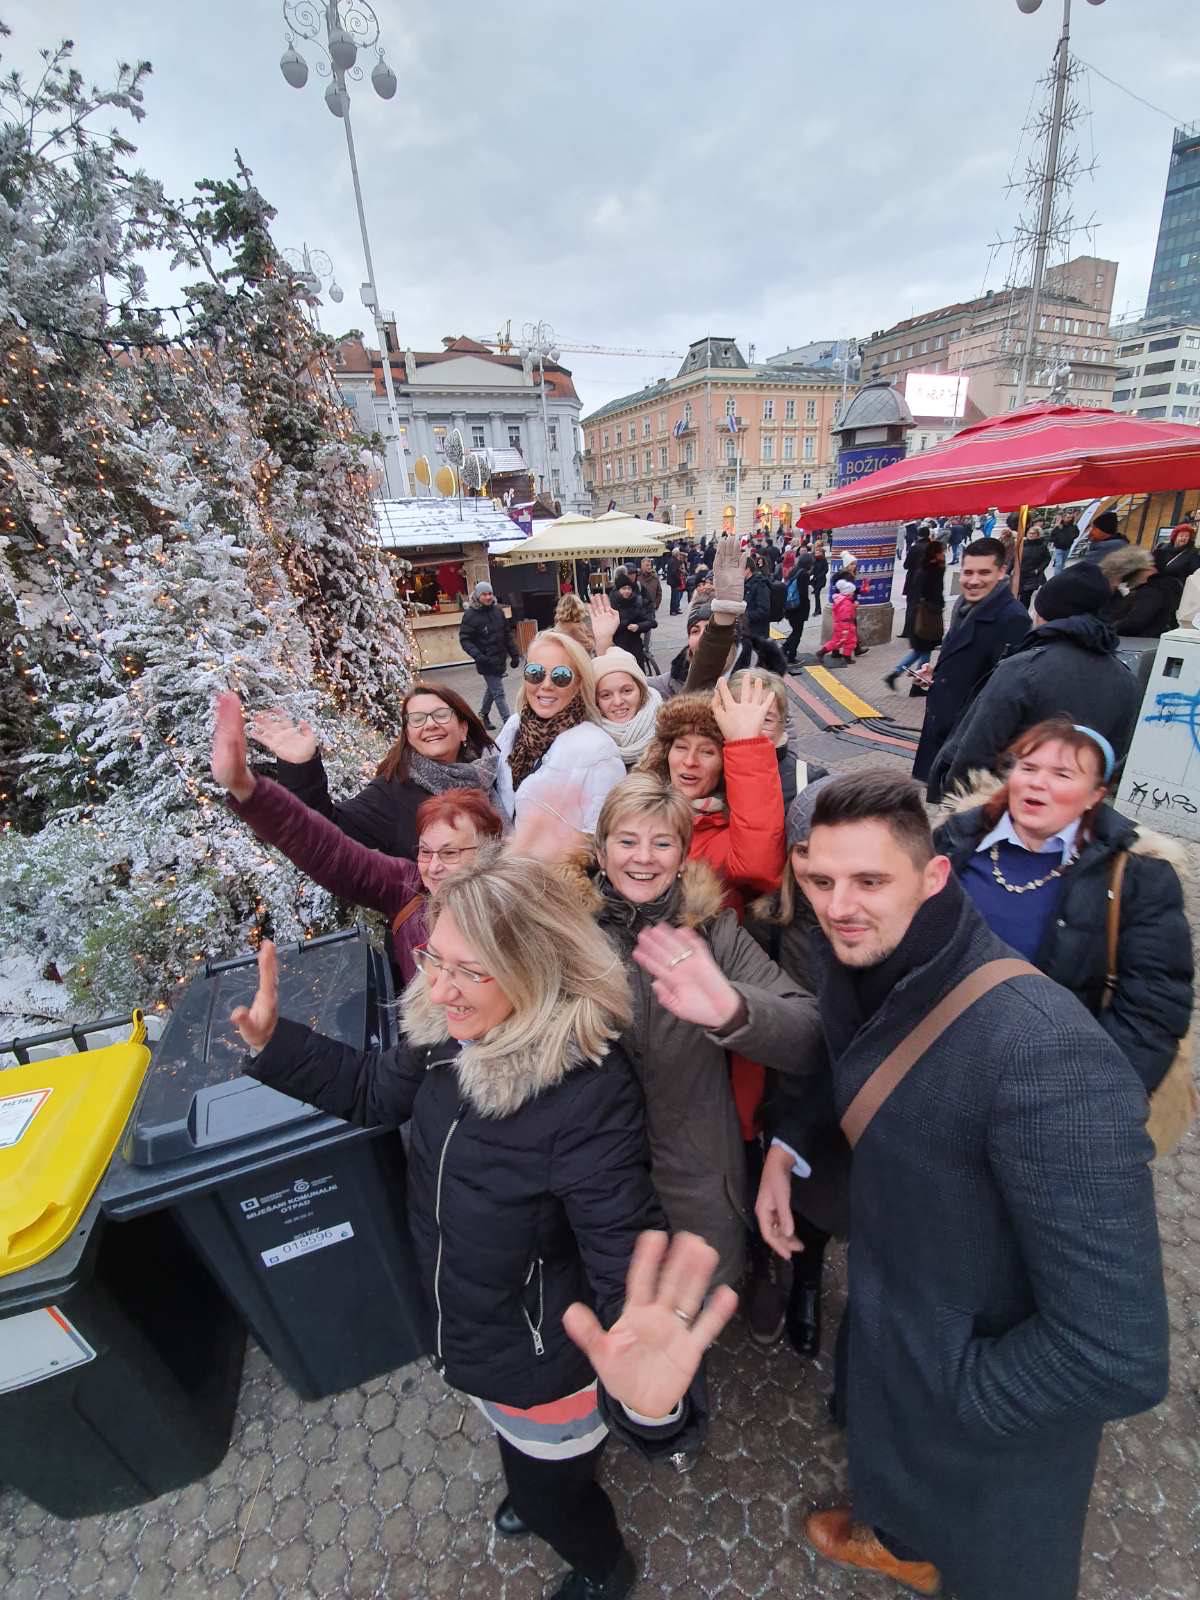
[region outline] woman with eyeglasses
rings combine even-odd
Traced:
[[[676,1238],[638,1233],[661,1222],[649,1174],[641,1094],[617,1039],[630,1021],[630,994],[619,960],[566,881],[531,859],[513,857],[445,879],[431,903],[429,944],[419,953],[420,974],[403,998],[403,1042],[387,1050],[357,1051],[280,1017],[274,946],[260,949],[258,993],[230,1018],[254,1056],[246,1070],[265,1083],[361,1125],[409,1126],[408,1216],[436,1327],[434,1361],[448,1383],[473,1403],[494,1426],[508,1492],[494,1519],[502,1536],[540,1535],[569,1565],[554,1600],[625,1600],[637,1583],[639,1564],[621,1536],[611,1502],[596,1480],[596,1465],[610,1428],[649,1454],[668,1453],[693,1424],[687,1386],[737,1302],[726,1286],[705,1302],[716,1253],[696,1237]]]
[[[274,846],[319,886],[345,900],[379,911],[387,918],[389,952],[394,974],[402,987],[417,973],[413,951],[426,941],[428,901],[447,876],[474,865],[481,846],[502,834],[501,818],[480,790],[459,788],[426,797],[416,811],[417,846],[414,859],[386,855],[358,843],[279,784],[249,771],[242,707],[236,694],[218,696],[212,754],[213,777],[228,793],[230,806],[263,842]]]
[[[453,689],[417,681],[405,694],[399,706],[400,734],[378,766],[374,779],[358,794],[336,803],[332,800],[316,738],[311,725],[271,713],[259,713],[250,720],[250,736],[277,757],[274,776],[280,784],[360,844],[389,855],[415,858],[417,843],[416,812],[426,798],[458,788],[477,788],[492,800],[498,759],[494,744],[475,711]]]
[[[517,701],[518,710],[498,733],[497,802],[508,819],[521,823],[523,812],[542,805],[558,806],[567,790],[577,796],[577,815],[572,819],[584,834],[592,832],[606,793],[626,774],[620,751],[601,725],[592,661],[576,640],[553,629],[538,633],[530,644]]]

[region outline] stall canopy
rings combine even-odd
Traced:
[[[641,519],[629,513],[614,510],[606,513],[595,519],[595,526],[610,529],[622,529],[635,535],[663,539],[689,537],[685,528],[663,522]]]
[[[402,551],[407,549],[455,545],[463,543],[485,543],[490,554],[498,554],[524,542],[528,537],[507,512],[494,506],[490,500],[476,498],[463,500],[461,510],[457,499],[442,499],[426,496],[403,499],[383,499],[375,502],[373,508],[381,546],[386,549]]]
[[[543,525],[521,545],[502,552],[498,559],[505,566],[577,560],[615,556],[621,558],[662,555],[664,548],[660,535],[664,531],[660,525],[629,517],[592,519],[578,514],[568,514]]]
[[[1042,403],[967,427],[937,446],[871,474],[853,486],[833,492],[802,508],[801,521],[806,528],[832,529],[852,524],[911,520],[915,517],[1080,502],[1129,493],[1194,488],[1200,485],[1200,427],[1119,414],[1108,410],[1079,408]]]

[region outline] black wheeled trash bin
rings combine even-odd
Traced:
[[[141,1015],[135,1014],[133,1035],[126,1043],[89,1050],[86,1037],[112,1022],[13,1043],[21,1064],[0,1072],[0,1480],[64,1519],[128,1508],[195,1481],[217,1467],[227,1451],[236,1409],[245,1338],[240,1321],[168,1215],[117,1228],[105,1224],[96,1191],[132,1109],[149,1058]],[[27,1047],[69,1041],[79,1052],[29,1063]]]
[[[244,1047],[228,1019],[235,1006],[249,1003],[258,982],[254,957],[208,964],[180,1000],[154,1052],[140,1106],[101,1192],[103,1208],[113,1223],[166,1211],[185,1234],[268,1356],[302,1397],[320,1399],[403,1365],[431,1351],[430,1322],[407,1223],[405,1146],[398,1131],[357,1128],[243,1075]],[[360,928],[280,949],[280,1013],[358,1048],[388,1046],[396,1035],[388,961]]]

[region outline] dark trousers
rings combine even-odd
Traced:
[[[757,655],[759,665],[776,674],[783,674],[786,670],[786,661],[782,650],[774,641],[766,637],[748,636],[743,640],[740,652],[733,670],[737,671],[750,667],[752,652]]]
[[[809,613],[807,605],[802,608],[790,609],[784,613],[791,631],[782,647],[785,657],[790,661],[795,661],[801,642],[802,631],[808,620]]]
[[[561,1558],[593,1580],[601,1580],[614,1570],[624,1547],[610,1499],[596,1481],[596,1467],[604,1444],[584,1455],[566,1460],[549,1461],[523,1454],[501,1436],[496,1435],[509,1494],[514,1509],[529,1528],[551,1546]]]
[[[813,615],[817,616],[821,615],[821,596],[823,585],[823,580],[821,581],[814,581],[812,585],[813,607]]]
[[[671,588],[670,615],[674,616],[679,614],[684,593],[683,589]]]

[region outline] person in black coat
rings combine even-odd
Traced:
[[[928,553],[931,535],[928,524],[921,524],[914,538],[909,537],[904,561],[905,575],[902,592],[906,602],[904,621],[901,630],[901,637],[910,638],[912,633],[917,603],[920,574]]]
[[[889,689],[894,689],[900,674],[911,668],[919,668],[928,664],[933,651],[943,640],[944,628],[946,553],[945,546],[936,540],[928,540],[923,547],[925,557],[910,575],[909,606],[911,621],[906,635],[911,647],[904,657],[883,678]]]
[[[1039,971],[1020,971],[983,994],[940,1034],[917,1046],[912,1066],[851,1129],[848,1377],[849,1505],[809,1515],[804,1534],[819,1554],[933,1595],[942,1587],[962,1600],[1067,1600],[1076,1597],[1084,1525],[1104,1422],[1155,1406],[1167,1393],[1169,1333],[1142,1086],[1120,1050],[1071,995]],[[962,980],[1013,954],[988,928],[932,844],[920,790],[888,769],[842,775],[824,786],[815,803],[804,885],[821,928],[816,947],[818,997],[831,1058],[836,1112],[843,1120],[877,1070]],[[790,1257],[793,1156],[785,1105],[755,1208],[765,1239]]]
[[[620,619],[615,644],[629,652],[643,671],[647,670],[646,651],[649,633],[656,625],[655,616],[648,600],[628,573],[621,573],[608,596]]]
[[[401,732],[380,763],[371,782],[357,794],[334,802],[314,730],[306,723],[295,723],[281,715],[260,713],[251,720],[250,736],[276,756],[276,766],[267,774],[357,842],[387,855],[416,859],[418,839],[416,812],[425,799],[453,788],[478,788],[493,799],[499,754],[478,716],[455,690],[418,680],[407,690],[397,710]]]
[[[1034,522],[1026,533],[1021,551],[1018,581],[1019,597],[1022,605],[1028,608],[1035,593],[1044,581],[1046,570],[1051,558],[1052,548],[1044,536],[1042,524]]]
[[[1177,866],[1183,858],[1174,843],[1133,823],[1103,803],[1109,778],[1109,752],[1088,729],[1058,717],[1033,726],[1008,751],[1009,777],[998,787],[984,785],[962,798],[960,808],[934,832],[934,839],[993,932],[1076,996],[1128,1059],[1149,1095],[1158,1087],[1187,1031],[1193,1007],[1193,953]],[[1107,995],[1108,961],[1107,912],[1114,862],[1119,853],[1127,853],[1121,893],[1115,988]]]
[[[942,793],[968,783],[973,772],[997,771],[1004,753],[1022,731],[1052,716],[1063,713],[1101,732],[1114,749],[1117,770],[1123,763],[1131,742],[1142,694],[1134,675],[1116,655],[1118,636],[1097,615],[1110,598],[1110,586],[1097,564],[1081,562],[1047,583],[1038,594],[1035,626],[1012,654],[1000,662],[935,763]]]
[[[1179,605],[1182,599],[1183,583],[1167,563],[1159,564],[1158,555],[1136,547],[1130,547],[1105,558],[1099,565],[1109,585],[1117,585],[1117,591],[1101,613],[1102,618],[1122,637],[1156,638],[1177,626]]]
[[[1196,529],[1192,524],[1184,523],[1173,528],[1169,543],[1157,547],[1154,552],[1154,559],[1157,570],[1184,584],[1200,566],[1200,552],[1196,546]]]
[[[961,592],[935,666],[924,710],[924,719],[913,769],[913,777],[928,784],[928,798],[932,803],[941,799],[941,787],[933,772],[937,756],[997,662],[1029,632],[1030,617],[1009,590],[1004,578],[1004,550],[999,540],[985,538],[972,541],[962,552],[960,584]]]
[[[490,711],[495,704],[503,723],[512,715],[505,696],[504,677],[506,660],[515,668],[519,663],[519,655],[515,641],[512,622],[497,602],[490,582],[482,581],[476,584],[460,625],[459,640],[461,648],[473,661],[486,686],[479,714],[485,728],[490,728]]]
[[[683,1347],[671,1306],[651,1315],[623,1312],[627,1277],[640,1231],[662,1222],[650,1179],[642,1100],[628,1061],[611,1041],[631,1019],[628,985],[603,934],[580,909],[571,885],[530,858],[512,858],[459,875],[440,891],[420,975],[404,996],[404,1042],[390,1049],[359,1051],[278,1016],[274,947],[264,944],[256,1000],[231,1018],[254,1055],[246,1070],[261,1081],[362,1126],[410,1126],[408,1217],[433,1316],[436,1367],[493,1422],[509,1490],[496,1521],[501,1534],[539,1533],[573,1568],[556,1595],[623,1600],[637,1581],[637,1564],[621,1538],[611,1503],[594,1478],[608,1427],[638,1439],[649,1453],[663,1453],[691,1424],[687,1400],[675,1395],[657,1410],[653,1382],[639,1410],[606,1347],[611,1343],[586,1307],[594,1307],[605,1326],[620,1320],[655,1367],[654,1328],[671,1339],[684,1386],[737,1300],[725,1289],[698,1315],[716,1252],[684,1235],[685,1253],[708,1264],[704,1280],[676,1281],[674,1301],[697,1325]],[[639,1242],[643,1288],[651,1260],[658,1247]],[[593,1365],[606,1373],[607,1395],[596,1392]]]
[[[815,540],[812,548],[813,562],[810,578],[810,586],[813,598],[813,616],[821,615],[821,600],[829,574],[829,562],[824,543]]]
[[[782,674],[786,671],[787,663],[782,650],[770,637],[772,581],[768,573],[766,559],[761,551],[752,551],[748,558],[748,573],[744,587],[745,612],[741,620],[741,647],[734,671],[750,666],[752,652],[760,663],[773,673]]]
[[[672,547],[666,559],[665,568],[665,576],[670,595],[670,615],[674,616],[679,614],[684,591],[686,575],[686,567],[677,547]]]

